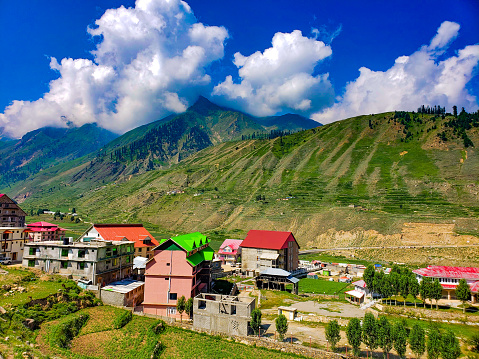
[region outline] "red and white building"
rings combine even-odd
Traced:
[[[250,230],[240,246],[242,253],[242,270],[246,271],[261,272],[269,268],[279,268],[290,272],[296,270],[299,264],[299,246],[292,232],[269,231],[263,230]]]
[[[28,237],[31,241],[35,242],[50,241],[61,241],[65,235],[66,230],[58,226],[58,225],[42,221],[36,222],[29,224],[27,224],[27,228],[24,232],[28,233]]]
[[[429,267],[413,270],[419,282],[421,282],[423,277],[431,277],[433,280],[438,279],[443,288],[443,298],[449,300],[456,299],[455,290],[459,283],[460,279],[465,279],[471,289],[472,294],[471,301],[474,305],[478,300],[479,282],[479,268],[473,267],[461,267],[439,266],[427,266]]]
[[[233,239],[226,239],[221,245],[218,251],[218,259],[220,259],[223,264],[226,264],[231,266],[235,266],[241,254],[241,248],[240,246],[243,240]]]
[[[78,239],[83,242],[84,238],[109,241],[120,241],[125,239],[134,242],[135,257],[141,256],[150,259],[154,255],[153,250],[159,243],[148,231],[142,224],[94,224]]]

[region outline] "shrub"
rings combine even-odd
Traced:
[[[69,347],[71,341],[79,332],[84,325],[85,325],[89,318],[89,314],[84,314],[71,318],[56,326],[52,333],[51,339],[52,343],[56,345],[61,348],[65,349]]]
[[[150,329],[153,333],[158,335],[159,334],[163,332],[166,328],[166,324],[163,320],[159,320],[155,322],[150,327]]]
[[[115,329],[119,329],[122,328],[132,320],[132,312],[130,311],[125,311],[115,319],[114,326]]]

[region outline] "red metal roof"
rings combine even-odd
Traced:
[[[0,194],[0,197],[4,196],[4,194]]]
[[[366,282],[364,280],[360,280],[352,283],[355,287],[356,286],[363,288],[367,288]]]
[[[427,277],[440,278],[451,278],[460,279],[475,280],[479,280],[479,268],[473,267],[461,267],[439,266],[429,266],[426,268],[421,268],[412,271],[416,274]]]
[[[250,230],[245,238],[239,247],[250,248],[272,249],[279,250],[288,247],[288,242],[294,241],[297,242],[292,233],[293,232],[270,231],[262,230]]]
[[[57,231],[65,231],[67,230],[59,227],[58,226],[58,225],[46,222],[40,221],[41,222],[36,222],[29,224],[27,224],[28,230],[28,231],[33,232]]]
[[[142,224],[94,224],[93,227],[99,232],[101,236],[104,240],[113,241],[117,241],[126,238],[130,241],[135,241],[134,247],[138,248],[141,247],[158,246],[159,244],[157,240],[144,228]],[[151,244],[144,244],[143,241],[148,236],[151,240]]]
[[[478,293],[479,291],[479,281],[475,281],[477,282],[471,284],[470,286],[471,290],[471,292],[476,293]]]

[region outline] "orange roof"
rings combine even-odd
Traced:
[[[93,226],[99,233],[104,240],[112,241],[116,241],[121,240],[124,238],[135,242],[134,247],[139,247],[158,246],[159,244],[157,240],[144,228],[142,224],[94,224]],[[148,237],[151,239],[151,244],[144,244],[143,240]]]

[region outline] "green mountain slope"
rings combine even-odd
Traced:
[[[26,134],[18,141],[9,141],[4,143],[0,148],[0,157],[3,159],[0,162],[0,181],[9,184],[26,178],[42,170],[54,165],[72,160],[95,151],[118,136],[118,135],[99,127],[95,124],[86,124],[78,128],[63,128],[45,127],[30,132]]]
[[[301,244],[313,243],[330,229],[350,231],[360,227],[387,235],[400,232],[404,222],[457,222],[457,231],[477,235],[479,207],[479,157],[475,147],[465,147],[465,136],[474,144],[479,143],[478,122],[472,119],[466,127],[449,116],[417,115],[402,113],[386,113],[349,119],[287,136],[270,139],[224,142],[193,154],[167,170],[155,170],[139,175],[119,175],[114,182],[97,183],[91,163],[81,164],[65,172],[45,173],[27,185],[30,190],[18,187],[12,189],[19,200],[28,192],[24,205],[27,209],[47,208],[66,209],[73,207],[86,219],[97,221],[139,221],[152,223],[165,233],[182,233],[199,230],[218,236],[241,237],[251,228],[293,230]],[[76,176],[81,170],[84,175],[80,181]]]

